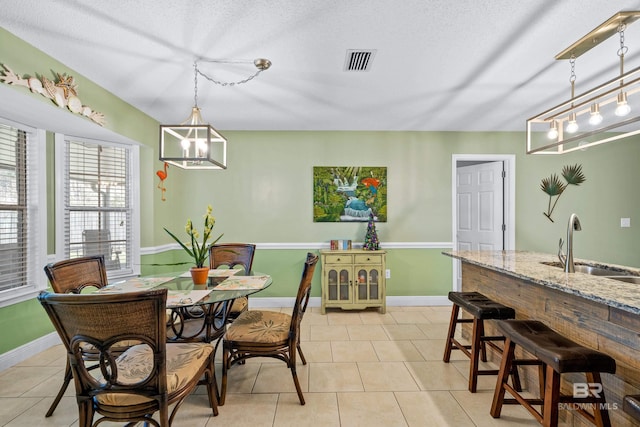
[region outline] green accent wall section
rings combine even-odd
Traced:
[[[442,255],[442,250],[449,250],[449,247],[441,249],[393,249],[387,250],[386,268],[391,270],[391,276],[387,281],[387,287],[386,292],[387,296],[445,296],[452,288],[452,259]]]
[[[0,355],[54,331],[55,329],[38,301],[34,299],[5,307],[0,310],[0,329],[1,333],[0,346]]]
[[[578,213],[583,230],[574,232],[574,257],[635,267],[640,267],[640,169],[637,164],[640,157],[640,140],[637,136],[562,156],[524,156],[518,159],[516,219],[517,223],[516,242],[518,248],[547,253],[556,253],[560,236],[566,241],[567,222],[572,212]],[[555,173],[559,174],[564,165],[581,164],[587,181],[579,186],[570,186],[560,198],[552,215],[553,223],[541,213],[547,209],[548,196],[539,189],[541,179]],[[631,228],[620,228],[620,218],[631,218]]]
[[[640,227],[634,226],[640,215],[640,199],[636,183],[640,181],[640,169],[635,164],[640,154],[640,145],[636,137],[562,156],[537,156],[524,154],[524,132],[228,132],[224,133],[229,139],[229,169],[225,171],[188,171],[173,169],[167,182],[167,199],[155,213],[155,245],[171,243],[162,226],[177,230],[182,229],[187,218],[198,219],[207,204],[213,204],[217,232],[225,233],[222,241],[280,242],[327,242],[331,239],[349,239],[361,243],[366,231],[366,223],[312,223],[312,166],[337,164],[388,166],[388,222],[375,225],[383,248],[385,242],[451,242],[451,185],[451,159],[454,154],[516,154],[516,248],[556,254],[558,238],[566,236],[566,223],[571,213],[577,212],[584,230],[575,234],[575,257],[640,267],[638,251]],[[553,173],[559,173],[564,165],[582,164],[587,180],[580,187],[571,186],[560,199],[553,214],[554,223],[543,215],[549,198],[540,188],[541,179]],[[632,218],[632,228],[619,228],[622,217]]]

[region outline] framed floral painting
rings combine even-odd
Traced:
[[[313,222],[367,222],[372,214],[376,222],[387,222],[387,167],[341,166],[323,167],[313,167]]]

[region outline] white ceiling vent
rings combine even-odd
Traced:
[[[354,71],[358,72],[363,71],[369,71],[371,66],[372,61],[375,55],[377,50],[373,49],[367,50],[358,49],[358,50],[353,49],[349,49],[346,53],[345,63],[344,70],[349,72]]]

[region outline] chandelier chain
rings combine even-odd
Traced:
[[[628,50],[628,48],[625,44],[625,36],[624,32],[626,28],[626,24],[622,23],[618,26],[618,30],[620,37],[620,47],[617,52],[617,56],[624,57]]]
[[[197,66],[197,62],[194,62],[194,105],[197,109],[198,105],[198,101],[197,103],[198,98],[197,94],[198,86],[198,75],[199,71]]]
[[[569,81],[573,84],[574,83],[576,79],[575,68],[576,57],[572,53],[570,60],[571,72]]]
[[[222,86],[233,86],[242,84],[246,83],[250,81],[259,75],[259,74],[265,70],[259,69],[252,75],[244,79],[238,81],[232,82],[225,82],[219,81],[205,74],[196,68],[198,74],[202,76],[213,83]]]

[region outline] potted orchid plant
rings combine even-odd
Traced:
[[[213,228],[215,224],[215,219],[212,215],[212,206],[208,204],[206,213],[204,216],[204,228],[201,242],[197,241],[200,237],[198,230],[194,226],[192,221],[188,218],[185,228],[185,230],[191,241],[185,244],[174,234],[166,228],[163,229],[194,259],[195,266],[191,268],[191,273],[195,284],[205,284],[208,276],[209,267],[205,265],[209,254],[210,246],[219,241],[223,234],[220,235],[210,243],[209,242]]]

